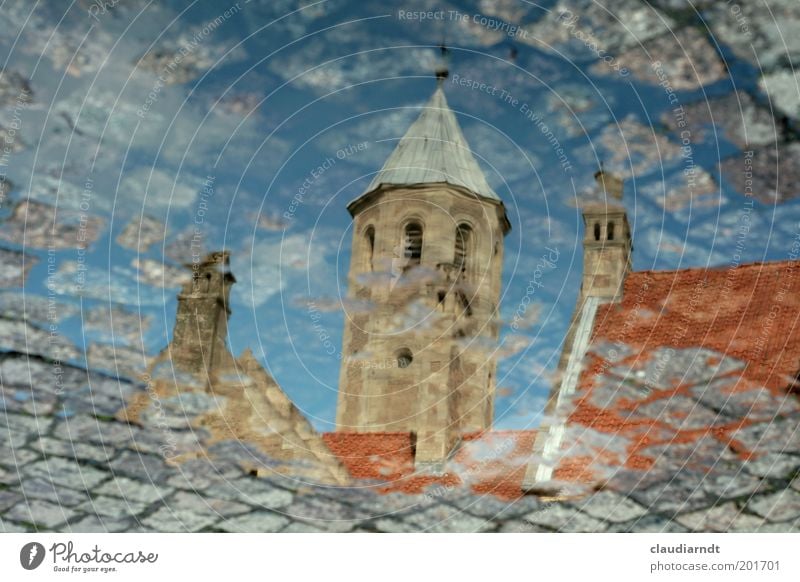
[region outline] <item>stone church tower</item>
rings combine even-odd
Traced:
[[[337,411],[337,430],[363,432],[412,432],[416,437],[416,461],[418,465],[442,463],[463,434],[491,428],[495,390],[495,363],[493,351],[498,331],[497,312],[500,293],[504,235],[511,229],[503,203],[487,183],[446,100],[441,84],[365,192],[347,206],[354,220],[351,262],[348,281],[350,297],[355,305],[370,305],[346,314]]]
[[[565,340],[558,366],[560,381],[551,391],[544,409],[545,422],[537,430],[532,457],[535,461],[527,467],[522,488],[532,492],[552,494],[554,492],[541,489],[542,484],[550,481],[565,431],[572,398],[578,385],[584,359],[594,327],[595,315],[600,304],[622,301],[625,281],[632,269],[632,235],[623,201],[624,184],[621,178],[601,169],[595,175],[596,189],[581,205],[584,226],[583,249],[583,269],[581,287]]]

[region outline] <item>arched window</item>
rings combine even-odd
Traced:
[[[375,244],[375,231],[374,227],[370,225],[366,230],[364,235],[365,249],[364,260],[365,264],[364,266],[366,271],[373,271],[373,263]]]
[[[472,230],[470,226],[466,224],[461,224],[456,228],[455,239],[454,265],[458,271],[464,272],[467,266],[467,262],[472,234]]]
[[[614,222],[609,222],[607,226],[607,239],[610,241],[614,240],[614,232],[615,226]]]
[[[599,223],[595,223],[594,226],[594,239],[599,242],[601,232],[600,225]]]
[[[421,224],[417,222],[412,222],[405,226],[404,237],[404,257],[408,262],[408,266],[418,265],[421,260],[423,237],[423,229]]]

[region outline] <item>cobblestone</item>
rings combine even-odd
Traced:
[[[709,382],[715,378],[741,369],[745,366],[738,360],[726,356],[721,358],[717,352],[703,348],[680,349],[664,348],[657,348],[638,357],[633,366],[616,366],[610,371],[618,376],[650,388],[661,389],[668,389],[683,385],[692,385]]]
[[[305,523],[299,522],[292,522],[291,524],[281,531],[281,533],[319,533],[329,531],[325,529],[321,529]]]
[[[634,490],[629,494],[640,504],[649,508],[657,507],[670,515],[683,511],[697,510],[711,505],[712,501],[702,488],[703,474],[685,472],[679,479],[667,481],[646,487],[640,490]]]
[[[10,507],[20,502],[24,499],[22,495],[15,491],[9,490],[0,490],[0,511],[4,511]]]
[[[739,430],[733,433],[732,437],[751,451],[766,452],[773,452],[796,451],[800,450],[800,428],[796,416],[792,419],[777,419],[773,422],[765,422],[752,425]]]
[[[264,511],[255,512],[225,520],[219,525],[219,529],[223,531],[244,533],[245,532],[275,532],[280,531],[290,523],[289,519],[280,515]]]
[[[759,68],[770,68],[786,59],[790,62],[800,56],[800,40],[797,36],[796,32],[800,16],[800,6],[793,0],[769,0],[769,10],[764,10],[760,4],[743,2],[737,4],[737,10],[732,10],[732,4],[715,2],[711,5],[707,19],[715,36],[723,43],[731,47],[735,54]],[[742,30],[743,22],[747,27]]]
[[[169,501],[169,507],[179,510],[185,510],[194,512],[198,514],[206,514],[211,516],[226,517],[238,515],[245,513],[252,510],[250,506],[234,501],[227,500],[204,496],[199,494],[194,494],[180,491],[176,493]]]
[[[764,519],[745,513],[733,503],[727,503],[704,511],[694,512],[682,515],[676,519],[689,530],[723,532],[731,531],[748,532],[754,532],[765,523]]]
[[[544,511],[533,512],[524,516],[526,521],[534,524],[548,527],[555,531],[570,532],[597,532],[604,531],[607,525],[603,522],[579,511],[572,506],[556,503]]]
[[[11,432],[17,432],[33,434],[38,434],[46,432],[49,428],[53,420],[49,417],[40,417],[6,412],[0,414],[0,426],[4,427]]]
[[[87,414],[79,414],[72,417],[63,419],[55,424],[51,436],[67,441],[88,442],[108,446],[114,446],[120,444],[128,445],[137,440],[141,431],[138,427],[114,422],[105,422]]]
[[[726,68],[714,48],[708,41],[705,34],[692,27],[687,27],[655,38],[622,53],[618,57],[619,63],[631,71],[632,75],[643,82],[658,84],[659,78],[654,71],[654,60],[658,59],[662,66],[660,73],[670,80],[672,86],[677,90],[692,90],[704,85],[710,84],[725,78],[727,74]],[[598,62],[591,68],[592,72],[598,74],[611,74],[615,72],[604,62]]]
[[[737,419],[746,417],[756,419],[769,420],[780,414],[786,414],[797,411],[797,405],[795,400],[777,398],[763,387],[756,387],[746,390],[737,390],[737,384],[741,379],[734,377],[716,379],[708,384],[692,387],[691,394],[707,406],[725,415],[726,419]]]
[[[625,524],[611,524],[608,531],[613,532],[661,533],[681,533],[689,531],[686,527],[664,516],[650,513],[640,518]]]
[[[30,531],[29,529],[23,526],[5,521],[2,519],[0,519],[0,532],[7,533],[24,533]]]
[[[369,513],[355,507],[327,499],[322,499],[312,495],[298,495],[292,504],[280,511],[293,520],[299,520],[324,530],[340,532],[349,531],[357,524],[371,517]]]
[[[142,503],[132,501],[128,499],[123,499],[112,497],[108,497],[100,495],[89,500],[78,508],[87,513],[114,519],[120,519],[141,514],[145,510],[146,505]]]
[[[98,494],[121,497],[125,499],[136,501],[148,504],[164,499],[172,492],[171,488],[158,486],[146,481],[130,479],[122,476],[118,476],[97,488],[93,491]]]
[[[744,154],[745,159],[750,158],[747,164],[742,163],[742,156],[735,156],[725,159],[720,165],[724,177],[739,192],[753,192],[753,196],[765,204],[777,204],[797,198],[800,194],[797,183],[798,173],[798,159],[800,159],[800,143],[796,142],[782,144],[769,144],[762,147],[756,147]]]
[[[12,485],[18,482],[19,478],[18,471],[11,469],[11,470],[4,468],[0,465],[0,484],[5,485]]]
[[[777,478],[790,478],[800,466],[800,456],[775,453],[766,453],[744,463],[744,468],[752,474],[760,477]]]
[[[479,532],[488,531],[496,527],[494,523],[488,520],[472,516],[460,510],[444,505],[437,505],[420,512],[409,513],[403,517],[403,522],[409,531],[444,532]]]
[[[786,489],[772,494],[753,499],[748,502],[747,507],[755,513],[764,517],[773,522],[777,522],[792,521],[800,519],[800,496],[790,489]]]
[[[34,499],[25,504],[20,504],[13,506],[4,516],[14,521],[33,524],[36,529],[47,528],[52,528],[68,520],[77,514],[74,510],[45,501]]]
[[[472,515],[490,520],[505,520],[519,517],[533,511],[538,510],[545,506],[538,498],[530,496],[511,501],[502,500],[490,495],[475,496],[471,495],[464,495],[449,502],[453,505]]]
[[[711,426],[721,425],[730,422],[728,418],[713,411],[698,402],[687,397],[679,396],[668,398],[663,398],[639,407],[635,411],[632,415],[635,419],[639,417],[658,420],[656,421],[664,423],[677,430],[686,430],[701,429]]]
[[[241,475],[241,470],[237,465],[220,460],[213,462],[206,459],[192,459],[176,466],[176,473],[167,479],[167,484],[172,487],[194,491],[203,490],[211,486],[236,478]]]
[[[131,519],[116,519],[94,515],[90,515],[83,518],[78,521],[73,520],[66,529],[76,533],[124,532],[133,531],[137,530],[138,522]]]
[[[551,530],[530,522],[523,520],[512,520],[504,522],[498,531],[501,533],[540,533],[551,532]]]
[[[624,522],[639,518],[647,513],[647,509],[628,499],[611,491],[602,491],[588,498],[584,501],[575,502],[575,506],[582,511],[595,518],[603,521],[614,522]]]
[[[199,531],[212,525],[218,520],[218,517],[206,514],[200,514],[186,510],[178,510],[167,507],[163,507],[142,521],[143,524],[155,530],[163,532],[184,532]]]
[[[21,482],[18,490],[23,494],[25,498],[40,499],[61,505],[68,506],[75,506],[87,500],[89,496],[85,491],[79,491],[58,485],[45,478],[37,477],[38,478],[27,479]]]
[[[56,530],[77,532],[118,531],[222,531],[249,532],[384,531],[388,532],[717,531],[795,531],[800,517],[800,488],[795,477],[800,443],[795,432],[797,410],[787,405],[779,418],[740,429],[733,434],[736,444],[759,453],[745,463],[722,440],[708,436],[689,443],[651,445],[640,452],[655,462],[649,471],[619,470],[604,490],[578,500],[545,502],[533,496],[508,501],[455,488],[441,495],[378,494],[365,485],[342,488],[319,488],[274,474],[258,478],[246,475],[238,460],[260,458],[246,444],[227,440],[207,448],[207,456],[171,463],[158,454],[163,434],[150,425],[136,426],[78,411],[68,418],[12,411],[1,414],[7,428],[0,430],[0,531]],[[679,413],[695,407],[713,416],[730,417],[753,404],[769,408],[775,402],[760,390],[733,391],[737,398],[727,400],[709,387],[725,389],[722,380],[700,370],[687,376],[694,384],[692,398],[682,396]],[[177,443],[187,451],[209,436],[203,432],[170,429]],[[171,400],[168,407],[199,412],[211,405],[213,398]],[[650,433],[650,438],[671,438],[667,428]],[[726,382],[736,382],[736,366],[728,366]],[[74,382],[84,385],[86,373],[74,375]],[[696,353],[681,363],[689,367]],[[656,411],[656,415],[665,419],[671,413]],[[33,393],[34,387],[16,388]],[[116,389],[113,381],[105,388]]]
[[[20,472],[24,480],[34,477],[40,477],[58,485],[75,489],[93,488],[111,476],[108,473],[93,467],[70,462],[59,457],[53,457],[26,465]]]
[[[129,451],[123,451],[119,456],[112,461],[109,465],[112,471],[116,474],[120,474],[129,477],[137,477],[146,479],[152,482],[157,483],[163,480],[172,472],[171,468],[167,466],[162,458],[153,455],[140,453]]]
[[[759,104],[746,92],[738,91],[722,97],[689,103],[684,109],[686,117],[680,120],[671,113],[665,113],[662,119],[667,125],[672,126],[677,135],[684,129],[690,130],[694,140],[702,141],[719,139],[713,132],[719,132],[727,139],[742,149],[773,144],[778,139],[777,124],[769,108]]]
[[[117,451],[112,448],[105,448],[98,446],[80,442],[66,441],[49,437],[41,437],[30,446],[35,450],[40,451],[48,456],[59,456],[102,463],[107,462]]]
[[[2,461],[6,466],[14,468],[23,466],[32,461],[42,457],[34,451],[28,449],[19,448],[12,450],[11,454]]]
[[[287,491],[266,485],[254,479],[239,479],[234,481],[214,485],[207,490],[207,494],[223,499],[239,500],[254,505],[265,508],[273,509],[287,507],[292,501],[292,495]]]

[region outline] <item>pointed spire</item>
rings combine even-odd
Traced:
[[[444,183],[464,188],[478,196],[499,202],[500,198],[489,185],[464,136],[453,112],[450,108],[445,97],[442,79],[440,78],[437,88],[417,119],[410,127],[364,193],[349,204],[349,209],[365,196],[382,185],[395,185],[402,186]]]

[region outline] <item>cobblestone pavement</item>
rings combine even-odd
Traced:
[[[740,435],[745,444],[764,443],[764,455],[745,463],[713,438],[704,439],[688,448],[675,445],[654,452],[660,460],[650,472],[622,471],[609,480],[605,488],[591,495],[553,502],[528,495],[514,502],[470,494],[461,489],[437,490],[437,495],[376,494],[368,485],[345,487],[320,487],[281,476],[253,477],[241,466],[270,468],[269,461],[239,442],[220,442],[203,447],[209,454],[193,459],[207,435],[194,429],[172,402],[162,402],[164,414],[147,426],[136,426],[117,421],[114,415],[131,395],[147,387],[65,365],[58,367],[39,355],[0,354],[0,532],[38,531],[159,531],[304,532],[325,531],[414,532],[480,532],[627,531],[664,532],[709,531],[800,531],[800,442],[796,414]],[[181,409],[196,414],[211,397],[181,398]],[[179,463],[165,459],[165,450],[186,460]],[[685,462],[689,455],[703,466]]]

